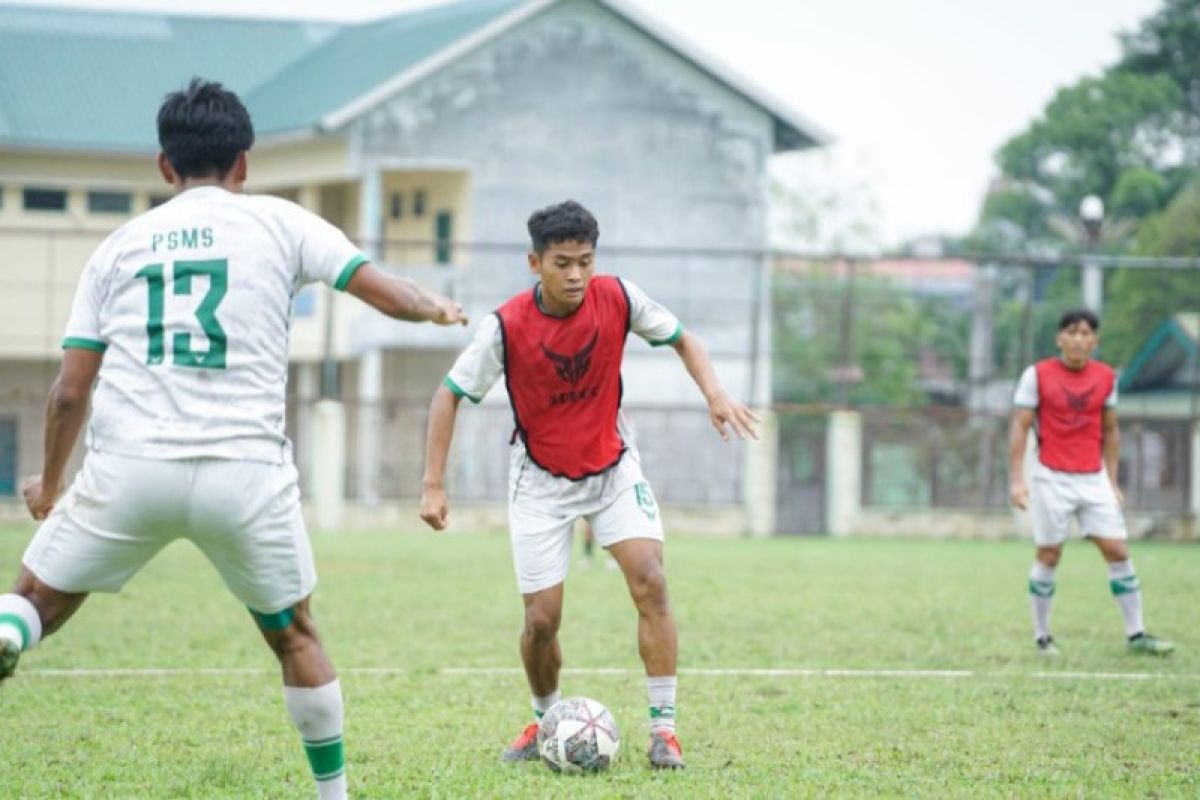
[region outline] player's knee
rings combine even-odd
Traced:
[[[661,564],[653,561],[638,569],[630,582],[630,587],[635,601],[640,609],[647,610],[661,610],[667,607],[667,587],[665,573]]]
[[[315,626],[312,619],[308,614],[297,611],[279,627],[267,627],[260,618],[259,625],[269,646],[279,659],[283,660],[312,648],[320,646]]]
[[[558,632],[561,616],[550,611],[532,606],[526,609],[524,628],[524,635],[537,642],[544,643],[553,640]]]
[[[1038,547],[1036,557],[1038,561],[1048,567],[1056,567],[1061,557],[1062,552],[1060,547]]]

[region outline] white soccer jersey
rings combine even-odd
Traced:
[[[621,493],[643,480],[633,425],[624,412],[618,412],[618,430],[628,449],[617,465],[601,474],[577,481],[552,476],[527,458],[524,446],[519,437],[514,442],[510,462],[510,498],[523,499],[551,505],[564,514],[581,515],[591,513],[607,505]],[[445,379],[446,386],[457,395],[478,404],[503,375],[503,342],[496,315],[490,314],[484,318],[467,348],[461,353]],[[630,306],[630,330],[653,346],[673,345],[683,334],[683,327],[673,313],[647,296],[638,286],[622,278]]]
[[[209,185],[186,190],[168,202],[128,222],[106,239],[85,264],[62,345],[104,352],[86,440],[90,449],[155,459],[225,458],[283,463],[291,458],[284,430],[289,331],[294,296],[302,285],[319,280],[342,290],[365,258],[338,228],[293,203],[278,198],[234,193]]]

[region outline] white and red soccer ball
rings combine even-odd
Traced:
[[[552,706],[542,717],[539,728],[539,748],[542,760],[555,772],[573,774],[606,770],[616,756],[619,745],[619,731],[614,718],[605,706],[595,700],[583,697],[570,697]]]

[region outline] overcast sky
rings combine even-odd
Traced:
[[[819,184],[826,195],[838,198],[886,245],[927,234],[964,232],[975,219],[983,192],[995,170],[991,156],[999,145],[1029,122],[1060,87],[1115,61],[1118,54],[1115,32],[1130,29],[1160,6],[1160,0],[736,0],[628,0],[829,132],[838,142],[825,152],[783,157],[775,170],[793,182]],[[20,5],[137,9],[171,12],[361,20],[439,3],[428,0],[85,0],[41,0]]]

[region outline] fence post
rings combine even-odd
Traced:
[[[1189,510],[1192,517],[1193,535],[1200,537],[1200,419],[1194,419],[1192,424],[1191,441],[1191,454],[1190,466],[1191,482],[1189,500]]]
[[[759,439],[745,441],[742,477],[742,491],[747,533],[752,536],[761,537],[773,535],[776,530],[779,440],[779,428],[777,415],[771,409],[760,409]]]
[[[318,530],[334,530],[341,524],[345,501],[345,418],[343,405],[339,400],[323,399],[316,403],[313,411],[311,443],[308,449],[308,461],[310,465],[312,493],[315,520]]]
[[[826,468],[827,472],[826,493],[826,529],[831,536],[842,536],[855,533],[861,505],[862,481],[862,415],[856,411],[840,410],[831,413],[828,420],[826,440]]]

